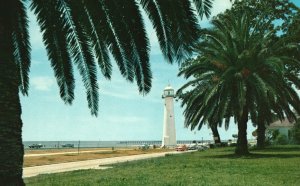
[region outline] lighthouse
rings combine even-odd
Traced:
[[[162,97],[164,100],[164,115],[163,126],[163,130],[162,147],[174,147],[177,145],[176,140],[175,122],[174,113],[174,105],[173,101],[175,96],[174,91],[174,89],[169,85],[164,89]]]

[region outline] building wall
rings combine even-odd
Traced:
[[[285,135],[287,138],[288,140],[290,136],[289,135],[290,132],[288,132],[292,130],[292,128],[286,127],[279,127],[277,128],[272,128],[267,130],[273,131],[278,130],[279,132],[279,134]]]
[[[280,128],[278,129],[280,134],[285,135],[287,138],[288,140],[289,136],[289,132],[290,128]]]

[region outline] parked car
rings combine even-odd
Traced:
[[[34,148],[38,149],[43,147],[43,145],[41,144],[33,144],[28,146],[30,147],[28,148],[33,148],[34,150]]]
[[[197,150],[198,149],[198,145],[196,144],[191,144],[186,148],[189,150]]]
[[[63,144],[62,147],[65,148],[74,148],[74,144]]]
[[[198,145],[197,148],[198,151],[202,151],[208,149],[210,147],[206,145]]]
[[[142,144],[144,145],[139,146],[139,149],[144,150],[146,150],[150,148],[151,147],[147,144]]]
[[[209,147],[205,145],[199,144],[192,144],[188,145],[187,149],[190,150],[195,150],[202,151],[208,149]]]
[[[176,147],[175,150],[178,151],[184,151],[188,150],[187,146],[185,145],[180,145]]]

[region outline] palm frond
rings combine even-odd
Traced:
[[[139,90],[142,94],[147,93],[150,91],[152,75],[150,70],[149,55],[149,43],[148,39],[146,35],[145,27],[143,21],[139,8],[135,1],[122,1],[122,3],[116,0],[115,4],[115,8],[119,11],[121,15],[124,15],[122,19],[126,25],[130,38],[131,42],[130,42],[132,50],[132,61],[134,66],[135,76]]]
[[[112,70],[112,66],[110,61],[108,48],[109,44],[107,44],[107,38],[108,32],[112,32],[108,28],[110,27],[109,26],[102,11],[99,11],[99,7],[101,7],[101,4],[96,0],[86,0],[81,2],[82,9],[81,12],[85,13],[85,14],[81,16],[85,25],[85,27],[88,31],[88,33],[91,37],[91,40],[98,63],[99,66],[103,76],[108,79],[111,79]],[[122,64],[123,63],[119,61],[119,63],[121,63]],[[118,60],[118,58],[115,59]]]
[[[88,105],[89,109],[90,108],[93,115],[97,116],[99,95],[98,96],[98,91],[97,74],[94,55],[90,37],[89,36],[86,27],[85,28],[83,22],[81,15],[81,8],[82,8],[80,3],[76,1],[64,1],[66,2],[61,1],[59,5],[62,14],[66,20],[66,26],[69,30],[69,38],[68,36],[70,50],[71,52],[72,58],[77,66],[79,72],[82,77],[83,82],[86,89]]]
[[[42,31],[44,44],[45,44],[49,59],[54,70],[55,75],[60,91],[60,95],[66,104],[71,104],[74,98],[74,91],[75,85],[73,71],[69,49],[67,39],[69,31],[65,24],[65,20],[60,16],[61,14],[55,1],[40,1],[32,0],[31,8],[37,16],[38,22],[40,26]]]
[[[133,60],[134,60],[133,48],[131,44],[132,43],[132,39],[129,32],[127,23],[124,20],[124,16],[118,11],[122,11],[119,6],[115,7],[117,2],[113,1],[100,1],[102,6],[102,9],[105,13],[105,15],[107,19],[113,34],[109,38],[112,44],[113,44],[111,50],[112,48],[113,55],[115,52],[118,56],[118,50],[120,50],[121,54],[123,57],[123,61],[119,60],[116,60],[121,72],[126,79],[132,83],[135,77],[135,68]],[[114,42],[112,37],[115,37],[116,41],[117,42]]]
[[[176,1],[176,3],[171,0],[142,0],[140,1],[155,29],[159,39],[160,46],[165,57],[169,62],[177,61],[181,61],[191,55],[193,50],[192,50],[196,43],[199,38],[199,28],[198,21],[195,15],[191,5],[190,1],[186,0]]]
[[[14,60],[17,65],[18,70],[20,79],[19,81],[20,83],[19,87],[23,95],[28,95],[29,82],[30,60],[30,51],[31,49],[29,41],[28,24],[28,18],[26,12],[26,8],[23,1],[16,1],[15,3],[16,7],[14,8],[16,8],[15,12],[16,12],[13,28],[12,38],[13,42],[14,58]]]
[[[174,56],[172,49],[173,48],[169,32],[170,32],[170,26],[166,23],[168,23],[168,21],[165,16],[156,0],[140,0],[140,2],[142,6],[149,18],[152,23],[154,29],[155,29],[162,52],[167,61],[172,63]]]
[[[203,19],[203,15],[205,15],[207,19],[208,18],[209,18],[211,14],[211,10],[213,2],[213,0],[193,0],[194,3],[196,7],[198,13],[201,19]]]

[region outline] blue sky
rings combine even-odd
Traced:
[[[29,13],[30,23],[30,31],[32,50],[32,63],[30,75],[30,88],[28,97],[21,96],[23,127],[23,141],[70,140],[148,140],[161,140],[162,136],[163,122],[163,101],[161,97],[163,89],[169,83],[177,90],[185,81],[184,79],[177,77],[178,69],[177,64],[171,65],[164,60],[161,54],[154,31],[151,27],[150,23],[146,20],[146,28],[150,39],[151,47],[151,53],[150,58],[153,75],[153,79],[151,92],[146,97],[139,94],[136,84],[132,84],[125,81],[121,76],[117,68],[114,66],[112,81],[107,81],[99,74],[100,99],[99,104],[99,113],[98,117],[91,116],[87,104],[85,91],[79,75],[75,70],[76,79],[75,98],[72,106],[68,106],[60,99],[58,87],[55,80],[53,71],[48,60],[39,29],[34,16],[32,12]],[[175,102],[175,120],[177,140],[187,140],[202,139],[212,139],[211,132],[205,125],[200,131],[191,131],[184,126],[183,108],[180,107],[180,102]],[[216,0],[212,11],[214,15],[230,7],[231,3],[227,0]],[[237,133],[237,126],[232,122],[228,131],[220,128],[221,139],[230,139],[233,133]],[[254,138],[250,135],[254,129],[249,123],[248,132],[248,138]],[[200,25],[203,27],[208,26],[208,20],[203,20]]]

